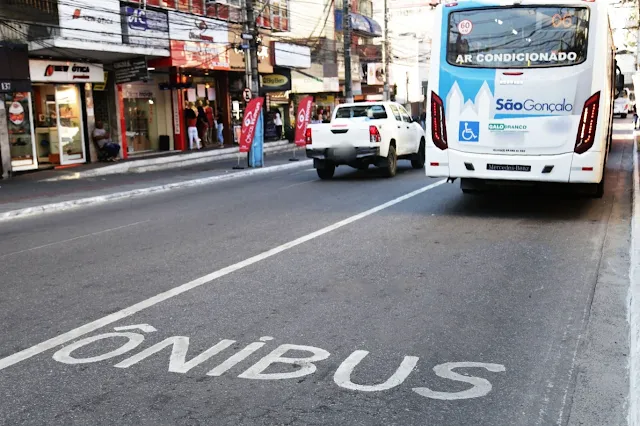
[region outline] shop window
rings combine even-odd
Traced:
[[[271,0],[270,4],[271,16],[271,28],[277,31],[284,31],[288,30],[289,24],[288,25],[289,17],[289,4],[288,0]]]
[[[229,21],[234,22],[242,22],[242,9],[235,7],[229,7]]]
[[[191,0],[191,13],[199,15],[204,15],[205,13],[204,0]]]
[[[36,152],[36,148],[34,145],[32,111],[30,100],[30,93],[26,92],[15,93],[2,95],[7,113],[7,119],[11,160],[13,169],[18,171],[32,169],[37,167]]]
[[[190,0],[177,0],[178,10],[184,12],[190,12]]]
[[[371,17],[373,16],[373,10],[372,1],[370,0],[359,0],[358,6],[358,10],[357,12],[364,16]]]

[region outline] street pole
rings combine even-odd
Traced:
[[[246,25],[247,33],[253,37],[249,41],[248,57],[245,55],[246,63],[248,63],[248,80],[250,89],[254,98],[259,96],[259,77],[258,68],[257,45],[257,41],[258,33],[256,27],[256,18],[254,15],[254,7],[253,0],[246,0]]]
[[[389,73],[390,53],[389,32],[388,28],[389,24],[389,20],[388,17],[389,13],[388,8],[388,0],[384,0],[384,46],[383,50],[384,66],[384,101],[390,101]]]
[[[245,26],[246,30],[245,34],[248,41],[249,48],[245,53],[245,66],[248,62],[247,82],[251,92],[251,97],[255,99],[260,96],[260,87],[258,67],[257,44],[258,33],[256,25],[256,19],[253,0],[245,0],[246,20]],[[264,156],[264,129],[263,122],[265,114],[264,109],[265,105],[263,103],[263,111],[261,111],[259,117],[255,118],[255,122],[256,132],[247,158],[249,167],[262,167]]]
[[[346,103],[351,103],[354,101],[352,88],[351,57],[351,32],[350,9],[350,0],[343,0],[343,31],[344,45],[345,89],[345,99]]]
[[[243,36],[242,41],[243,55],[245,67],[245,88],[249,88],[251,91],[251,64],[249,50],[250,52],[250,44],[246,39],[245,41]],[[251,0],[247,0],[245,8],[243,10],[243,34],[249,34],[250,30],[248,14],[248,8],[249,4],[252,4]],[[246,48],[243,46],[247,46]]]

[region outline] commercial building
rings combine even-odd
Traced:
[[[188,148],[184,118],[186,102],[208,102],[224,122],[226,143],[234,143],[242,114],[244,82],[244,55],[241,44],[242,2],[238,0],[147,0],[140,4],[136,1],[101,0],[98,8],[94,0],[13,0],[0,11],[0,41],[23,46],[23,66],[19,81],[7,72],[0,77],[15,82],[1,91],[6,109],[17,113],[7,118],[12,140],[10,144],[12,170],[19,171],[43,167],[72,165],[96,160],[96,150],[91,135],[97,121],[103,121],[113,140],[122,146],[121,156],[126,157],[170,150],[184,150]],[[270,36],[276,31],[287,31],[290,26],[288,1],[272,0],[268,2],[254,2],[259,13],[255,23],[260,27],[259,72],[266,76],[274,74],[274,61],[293,67],[271,53],[275,42]]]

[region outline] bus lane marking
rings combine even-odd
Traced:
[[[207,376],[220,377],[274,340],[272,336],[265,336],[234,353],[228,351],[237,340],[223,339],[198,354],[191,354],[191,359],[187,358],[190,342],[189,336],[171,336],[149,346],[132,355],[144,342],[147,334],[158,330],[147,324],[113,328],[116,332],[107,332],[83,338],[61,348],[51,356],[55,361],[69,365],[90,364],[127,356],[127,358],[117,360],[113,367],[123,369],[135,367],[152,357],[168,357],[168,372],[184,374],[215,357],[221,356],[227,358],[207,372]],[[255,380],[290,380],[310,376],[317,371],[317,365],[333,356],[329,351],[315,346],[292,344],[280,344],[235,377],[240,379]],[[493,389],[491,382],[485,378],[467,374],[468,369],[485,370],[491,373],[505,373],[505,365],[483,362],[446,362],[433,367],[434,376],[459,383],[466,383],[472,387],[452,392],[436,390],[425,387],[411,387],[413,393],[428,399],[448,401],[472,399],[488,395]],[[351,378],[352,374],[371,352],[364,350],[356,350],[339,364],[333,376],[333,383],[341,388],[358,392],[384,392],[402,385],[408,377],[418,370],[419,356],[404,356],[395,372],[383,381],[379,380],[376,384],[364,384],[354,383]],[[119,347],[108,346],[107,352],[100,354],[100,347],[92,348],[90,357],[74,356],[75,351],[108,340],[117,340]],[[288,365],[287,371],[267,372],[274,365]],[[459,373],[453,370],[464,370]],[[295,352],[295,357],[289,354]]]
[[[367,217],[419,195],[444,184],[447,180],[441,180],[408,193],[360,213],[261,253],[166,291],[130,306],[25,349],[0,359],[0,370],[7,368],[35,356],[52,349],[147,309],[165,301],[214,281],[220,278],[286,251]]]

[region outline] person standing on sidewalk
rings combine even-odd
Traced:
[[[208,126],[207,139],[208,143],[214,143],[214,136],[216,135],[215,131],[216,125],[215,121],[213,108],[211,106],[209,101],[205,99],[205,106],[204,108],[207,119]]]
[[[198,119],[195,111],[193,102],[189,102],[188,108],[185,111],[185,116],[187,124],[188,133],[190,150],[194,150],[194,141],[198,149],[201,149],[201,141],[198,135],[197,123]]]
[[[203,147],[206,147],[208,140],[208,132],[209,134],[208,128],[209,128],[207,116],[202,101],[198,101],[197,106],[197,123],[198,133],[199,137],[202,142]]]
[[[276,132],[278,140],[281,140],[282,138],[283,123],[279,112],[280,111],[276,111],[274,121],[274,123],[276,127]]]
[[[224,137],[223,133],[224,127],[223,119],[221,114],[219,114],[217,120],[217,136],[218,142],[220,147],[224,147]]]

